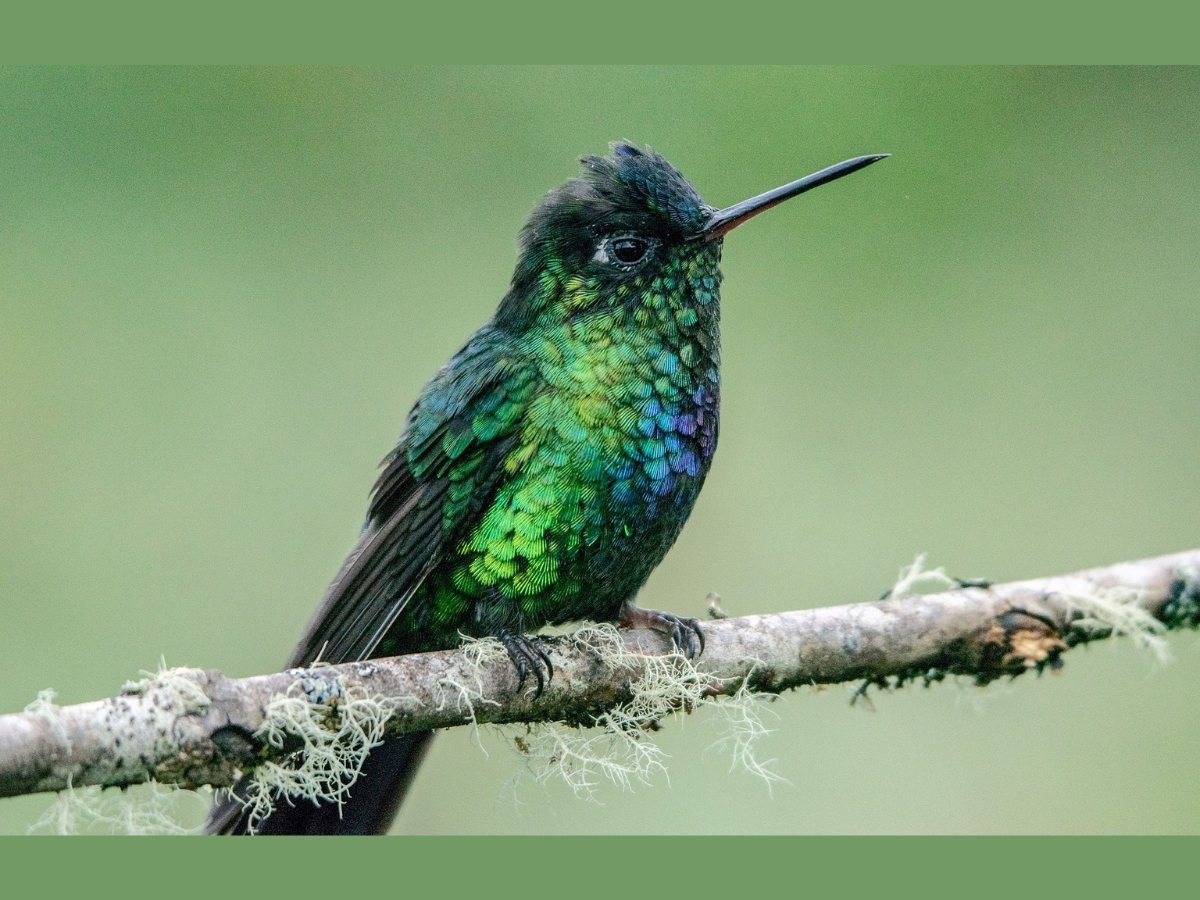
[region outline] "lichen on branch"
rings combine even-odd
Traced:
[[[556,674],[540,695],[520,683],[505,653],[490,642],[471,642],[462,649],[231,679],[214,670],[172,669],[130,684],[117,697],[60,708],[47,693],[23,712],[0,717],[0,797],[97,785],[120,786],[152,781],[185,786],[229,786],[251,769],[267,789],[260,802],[317,795],[336,798],[350,790],[364,754],[387,733],[405,733],[475,723],[565,723],[552,730],[516,732],[539,777],[560,777],[585,795],[601,778],[628,785],[662,771],[663,761],[648,737],[660,717],[708,703],[724,713],[730,729],[723,738],[742,766],[770,779],[778,777],[752,750],[766,728],[756,708],[757,698],[802,685],[847,682],[894,685],[961,674],[980,683],[1061,665],[1063,654],[1078,644],[1124,634],[1158,654],[1164,653],[1163,632],[1200,624],[1200,549],[1056,577],[911,595],[910,590],[948,587],[942,572],[910,566],[888,600],[708,622],[704,654],[687,661],[658,633],[589,625],[573,635],[542,639]]]

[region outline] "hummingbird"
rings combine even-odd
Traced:
[[[723,209],[707,205],[677,168],[655,150],[617,141],[607,155],[583,157],[580,174],[544,196],[523,227],[512,282],[494,314],[427,383],[407,418],[399,442],[381,465],[362,532],[287,663],[291,667],[454,648],[465,635],[494,637],[503,643],[521,680],[541,688],[553,672],[548,656],[531,633],[542,627],[585,619],[664,631],[688,658],[703,652],[704,634],[698,620],[636,606],[634,597],[679,536],[705,480],[717,445],[720,390],[720,260],[724,236],[753,217],[797,195],[873,164],[889,154],[857,156]],[[362,834],[387,832],[433,734],[388,736],[371,754],[345,802],[281,804],[260,821],[250,822],[239,797],[245,782],[216,803],[207,830],[219,834]]]

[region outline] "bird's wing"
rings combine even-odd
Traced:
[[[505,461],[517,443],[520,419],[537,386],[533,369],[496,331],[485,327],[428,384],[410,415],[399,444],[383,463],[383,470],[375,486],[367,521],[358,542],[326,594],[288,665],[299,666],[316,661],[340,662],[364,659],[371,655],[425,578],[458,542],[505,474]]]

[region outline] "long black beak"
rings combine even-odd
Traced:
[[[703,228],[690,239],[709,241],[717,239],[760,213],[802,193],[835,180],[863,168],[889,156],[885,153],[859,156],[828,167],[817,172],[721,210],[715,211]]]

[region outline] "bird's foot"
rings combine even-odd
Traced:
[[[522,689],[530,675],[535,679],[537,687],[534,695],[535,699],[542,695],[545,685],[553,678],[553,666],[549,657],[536,640],[517,633],[505,633],[497,636],[505,648],[518,673],[519,678],[518,691]]]
[[[632,602],[626,602],[622,607],[617,623],[622,627],[631,628],[641,627],[651,629],[668,635],[679,650],[690,660],[704,651],[705,637],[699,621],[694,618],[677,616],[671,613],[638,607]]]

